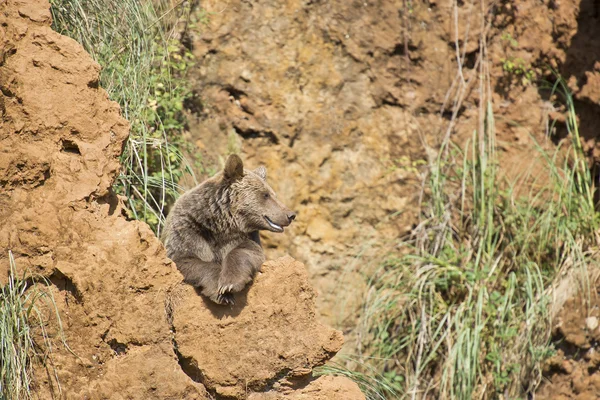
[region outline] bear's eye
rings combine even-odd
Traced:
[[[268,193],[266,193],[263,195],[264,199],[269,199],[270,198],[270,194]]]

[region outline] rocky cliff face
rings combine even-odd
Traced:
[[[425,157],[420,136],[432,134],[421,128],[439,126],[436,99],[442,99],[451,82],[448,44],[421,25],[413,25],[411,40],[407,37],[401,1],[385,2],[313,1],[231,1],[224,7],[220,1],[202,1],[202,7],[210,12],[210,24],[192,35],[194,52],[199,60],[196,87],[207,104],[196,123],[191,125],[191,133],[208,157],[222,154],[237,140],[249,165],[267,165],[269,180],[286,204],[298,211],[298,218],[287,235],[264,235],[273,257],[288,252],[306,263],[319,292],[318,302],[320,314],[328,321],[353,325],[355,308],[361,303],[367,260],[379,260],[415,222],[420,183],[412,162]],[[435,15],[420,7],[417,12],[427,23],[435,22]],[[427,106],[429,111],[417,117],[412,110],[414,104]],[[428,60],[415,50],[424,47],[427,42]],[[435,89],[431,94],[417,89],[421,86]],[[430,71],[415,67],[426,61]],[[405,43],[411,52],[405,54]]]
[[[51,31],[49,5],[46,0],[4,1],[0,6],[0,204],[0,280],[5,283],[8,272],[8,249],[14,253],[19,272],[47,278],[49,285],[33,278],[33,283],[52,293],[61,316],[67,348],[62,343],[55,318],[49,310],[47,330],[54,344],[49,375],[36,365],[35,391],[43,399],[59,392],[67,399],[180,399],[243,398],[255,391],[255,398],[303,398],[307,392],[321,398],[364,398],[355,384],[343,378],[327,377],[311,378],[312,368],[325,362],[341,348],[342,334],[315,321],[313,294],[302,265],[287,257],[267,265],[255,284],[244,293],[246,300],[231,310],[207,305],[193,289],[181,285],[181,277],[164,252],[162,245],[145,224],[125,219],[120,201],[109,189],[119,170],[118,158],[129,129],[118,108],[98,85],[99,68],[75,41]]]
[[[427,1],[288,1],[278,0],[221,2],[209,0],[201,3],[209,13],[211,23],[191,34],[193,50],[199,61],[194,83],[206,106],[191,127],[191,135],[208,160],[226,152],[233,143],[239,145],[249,165],[265,164],[270,172],[270,182],[288,205],[299,212],[289,235],[264,235],[272,257],[288,252],[305,263],[319,293],[318,308],[323,320],[351,329],[364,292],[365,275],[390,252],[418,221],[422,168],[444,136],[451,135],[459,142],[470,138],[479,123],[480,100],[478,82],[482,33],[487,34],[492,85],[505,85],[508,99],[495,98],[499,134],[509,167],[521,171],[524,152],[531,151],[530,132],[539,132],[545,121],[543,102],[534,86],[517,86],[512,94],[500,61],[508,57],[523,57],[522,53],[506,55],[503,31],[513,26],[512,8],[500,3],[493,8],[497,27],[485,28],[480,21],[479,3]],[[541,6],[519,5],[524,27]],[[527,66],[534,61],[526,56]]]
[[[549,89],[557,78],[546,68],[550,66],[563,76],[573,94],[585,149],[598,177],[600,110],[600,29],[598,0],[525,1],[386,1],[234,0],[230,1],[206,0],[201,3],[211,21],[191,34],[193,50],[199,60],[195,85],[205,104],[191,128],[191,135],[207,160],[215,159],[233,145],[239,146],[249,165],[266,164],[271,184],[298,216],[288,235],[263,237],[272,256],[287,253],[306,263],[311,280],[319,293],[317,304],[322,319],[352,331],[372,265],[378,263],[418,219],[420,188],[419,167],[446,134],[457,143],[464,143],[480,125],[481,98],[480,71],[489,71],[501,172],[510,179],[530,174],[539,184],[546,178],[534,158],[536,142],[551,151],[566,135],[563,104]],[[546,386],[547,393],[555,393],[558,385],[569,399],[582,391],[571,387],[583,370],[586,379],[595,376],[584,362],[579,369],[568,368],[564,382]],[[579,321],[576,329],[587,333],[587,327]]]
[[[506,174],[518,176],[529,170],[535,146],[531,136],[544,146],[553,146],[546,133],[556,142],[565,136],[564,119],[549,90],[540,90],[544,79],[552,79],[545,66],[552,66],[563,75],[574,92],[587,149],[595,153],[598,119],[598,31],[592,0],[507,2],[377,1],[230,0],[226,5],[216,0],[202,1],[211,21],[191,34],[191,43],[199,62],[194,83],[205,104],[190,132],[208,161],[222,154],[233,144],[239,146],[249,165],[267,164],[272,185],[288,205],[298,210],[298,218],[287,235],[264,237],[272,256],[288,252],[305,263],[319,294],[317,308],[326,321],[352,328],[357,305],[363,297],[365,275],[418,221],[421,175],[418,169],[447,134],[459,143],[469,139],[480,124],[481,90],[478,79],[482,62],[490,73],[500,157]],[[486,10],[486,20],[481,19],[481,8]]]

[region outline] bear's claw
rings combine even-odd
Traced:
[[[235,285],[231,284],[229,285],[223,285],[218,287],[218,293],[216,297],[216,302],[223,305],[234,305],[235,303],[234,296],[232,292]]]
[[[218,289],[218,293],[221,295],[225,294],[229,292],[232,292],[233,290],[234,285],[230,284],[232,285],[224,285],[219,287]]]
[[[222,305],[235,305],[235,302],[233,294],[234,293],[226,293],[218,294],[216,298],[216,302]]]

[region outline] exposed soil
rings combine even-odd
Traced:
[[[600,341],[600,330],[599,326],[600,316],[600,291],[597,287],[590,295],[589,301],[587,295],[581,293],[575,297],[568,300],[563,307],[557,319],[553,337],[557,348],[557,354],[548,360],[544,370],[546,378],[537,394],[536,398],[545,399],[569,399],[588,400],[600,398],[600,355],[598,348]],[[594,285],[599,282],[590,282]]]
[[[224,5],[216,0],[201,3],[210,14],[210,24],[190,34],[193,50],[200,62],[194,77],[197,90],[204,100],[204,107],[191,127],[191,135],[208,163],[218,164],[217,158],[233,145],[240,147],[249,165],[266,164],[270,181],[285,202],[300,215],[288,234],[264,237],[272,256],[288,253],[305,262],[320,296],[317,301],[322,318],[341,327],[352,328],[370,264],[377,264],[418,221],[421,176],[416,167],[423,164],[444,135],[451,134],[457,142],[468,140],[480,123],[478,116],[480,105],[476,77],[478,73],[481,32],[486,31],[497,122],[498,140],[506,173],[518,174],[529,168],[534,136],[544,145],[553,145],[544,135],[553,109],[534,85],[521,83],[522,79],[505,73],[502,59],[522,59],[531,71],[550,59],[556,64],[568,56],[554,41],[554,26],[550,21],[558,19],[565,34],[575,34],[563,26],[566,16],[576,17],[573,2],[561,2],[551,7],[536,1],[520,2],[519,7],[499,2],[494,8],[493,28],[486,30],[479,19],[479,2],[462,2],[454,9],[452,2],[408,1],[263,1],[249,2],[234,0]],[[520,43],[514,48],[507,44],[506,34]],[[456,44],[460,46],[458,64]]]
[[[581,132],[592,169],[600,158],[597,139],[600,122],[600,27],[596,0],[499,1],[491,5],[492,23],[488,29],[478,17],[480,2],[397,1],[204,1],[201,6],[210,12],[210,23],[189,34],[199,64],[193,79],[204,104],[189,128],[192,138],[204,155],[207,168],[216,166],[228,147],[240,146],[248,166],[267,165],[270,182],[285,203],[300,213],[287,234],[264,236],[269,259],[289,254],[306,264],[307,269],[287,257],[267,264],[254,285],[241,295],[246,300],[225,313],[207,305],[190,287],[180,285],[181,277],[146,224],[124,219],[121,202],[110,191],[128,128],[117,107],[98,86],[98,67],[77,43],[52,31],[46,0],[10,1],[0,4],[0,208],[1,282],[6,282],[9,249],[13,251],[18,267],[47,278],[62,317],[66,340],[76,357],[61,344],[50,316],[48,329],[54,336],[54,364],[65,398],[198,399],[210,398],[293,399],[362,398],[357,386],[343,377],[312,378],[311,369],[333,356],[342,346],[341,333],[321,325],[321,320],[351,331],[362,300],[367,273],[418,220],[420,173],[418,166],[446,133],[461,143],[478,127],[479,88],[474,84],[482,49],[487,51],[502,167],[507,176],[516,176],[531,166],[533,138],[548,148],[566,137],[562,107],[553,102],[548,91],[528,81],[555,80],[544,67],[553,66],[567,81],[575,97]],[[549,362],[538,398],[599,398],[598,307],[596,280],[592,280],[591,304],[580,296],[568,299],[554,329],[559,353]],[[53,376],[38,373],[37,390],[43,399],[58,390]],[[478,37],[486,32],[485,49]],[[308,278],[320,295],[316,299]]]
[[[212,304],[204,298],[196,294],[194,289],[188,285],[183,285],[173,294],[172,307],[172,328],[179,356],[187,365],[187,373],[195,380],[201,381],[208,389],[221,396],[241,398],[248,392],[260,391],[270,387],[283,377],[300,378],[310,374],[313,366],[322,364],[338,352],[343,344],[343,337],[341,332],[325,327],[315,320],[314,291],[308,282],[304,266],[289,257],[266,262],[252,287],[236,295],[236,306],[224,307]]]
[[[481,24],[480,1],[282,1],[206,1],[201,6],[209,12],[210,23],[191,33],[192,48],[199,61],[194,83],[204,103],[191,127],[191,135],[208,164],[218,165],[218,157],[237,145],[250,165],[266,164],[271,184],[287,204],[298,211],[298,218],[288,234],[264,236],[271,256],[288,253],[305,263],[319,295],[317,305],[321,318],[349,332],[353,328],[370,270],[418,220],[419,175],[414,168],[447,133],[458,143],[466,141],[479,126],[480,89],[477,83],[482,50],[486,51],[493,95],[501,173],[511,179],[531,172],[538,180],[543,171],[534,158],[536,142],[549,150],[566,137],[564,107],[547,87],[557,80],[548,67],[562,74],[573,94],[585,148],[593,170],[600,154],[597,142],[600,119],[600,31],[597,0],[550,0],[498,1],[489,3],[490,26]],[[545,386],[555,380],[555,370],[550,368],[540,393],[563,393]],[[565,388],[577,378],[563,372]],[[587,329],[581,320],[571,320],[574,329]],[[479,41],[483,31],[487,43]]]
[[[208,306],[194,290],[181,284],[182,277],[165,254],[164,248],[146,224],[125,219],[121,201],[109,190],[120,168],[118,159],[129,128],[118,107],[98,85],[99,68],[75,41],[51,31],[49,5],[46,0],[0,2],[0,222],[0,283],[5,284],[9,273],[8,251],[14,252],[19,277],[27,271],[30,283],[53,295],[63,323],[65,347],[51,306],[42,304],[53,349],[49,365],[36,364],[35,393],[40,398],[100,399],[178,399],[245,398],[255,390],[271,398],[301,398],[310,392],[323,399],[340,394],[347,399],[364,399],[356,384],[343,377],[312,378],[312,367],[323,364],[337,352],[343,343],[342,333],[316,322],[314,296],[301,263],[285,258],[264,266],[264,271],[253,286],[242,295],[249,299],[230,311]]]

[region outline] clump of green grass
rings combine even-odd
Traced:
[[[582,151],[573,100],[561,78],[551,90],[561,95],[567,107],[567,126],[572,140],[570,148],[560,148],[553,157],[538,147],[538,155],[548,173],[543,182],[530,171],[524,179],[537,181],[526,195],[516,189],[517,185],[500,178],[495,144],[494,119],[490,102],[484,112],[483,131],[475,134],[464,150],[451,144],[442,145],[437,157],[430,162],[428,178],[425,183],[426,200],[422,208],[422,219],[409,241],[402,243],[405,255],[390,256],[372,278],[360,323],[359,336],[364,337],[360,361],[379,371],[376,377],[365,368],[356,381],[365,382],[364,375],[372,376],[365,391],[374,399],[384,395],[393,398],[519,398],[534,391],[541,379],[541,364],[554,351],[550,341],[551,321],[550,308],[552,288],[565,268],[580,270],[585,278],[590,248],[596,245],[595,234],[599,226],[599,219],[594,207],[590,173]]]
[[[61,336],[62,328],[54,300],[51,294],[38,290],[34,284],[30,286],[24,276],[19,279],[15,276],[16,272],[15,260],[9,251],[10,274],[7,284],[0,288],[0,351],[0,399],[32,399],[33,365],[36,361],[45,365],[49,364],[52,351],[51,343],[45,327],[46,323],[42,308],[55,310]],[[53,376],[59,393],[60,387],[57,377]],[[42,307],[43,303],[49,303],[50,307]]]
[[[379,371],[378,366],[370,362],[364,362],[354,357],[345,356],[343,359],[346,363],[351,363],[358,366],[359,368],[350,369],[345,365],[338,362],[330,362],[323,366],[317,368],[313,371],[315,376],[326,375],[333,375],[342,376],[351,379],[359,385],[368,400],[385,400],[391,395],[397,395],[396,385],[394,381],[385,376]]]
[[[185,74],[193,63],[193,56],[175,36],[175,31],[180,20],[190,21],[192,2],[182,2],[173,8],[168,0],[152,1],[128,0],[52,0],[53,29],[78,41],[101,66],[100,84],[108,93],[111,99],[119,102],[124,117],[130,122],[131,132],[122,156],[123,169],[115,185],[116,192],[128,197],[130,217],[146,221],[159,235],[165,219],[165,209],[177,196],[181,189],[178,184],[185,174],[195,180],[191,165],[184,156],[187,146],[182,136],[187,123],[183,105],[192,95],[192,90]]]

